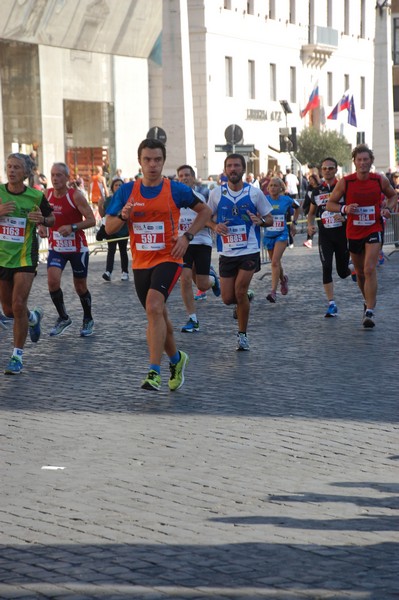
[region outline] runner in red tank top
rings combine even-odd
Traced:
[[[350,254],[357,274],[357,281],[364,299],[363,327],[372,329],[375,325],[374,318],[374,311],[377,299],[377,274],[376,270],[379,254],[383,240],[383,230],[382,217],[389,218],[392,210],[397,208],[397,195],[385,175],[370,173],[374,158],[372,150],[366,144],[360,144],[353,150],[352,157],[356,170],[354,174],[342,178],[335,187],[327,203],[327,210],[333,212],[341,212],[347,219],[347,235]],[[342,206],[338,201],[343,195],[346,203]],[[385,196],[382,202],[381,196]]]
[[[51,298],[58,313],[58,319],[50,332],[50,336],[58,336],[71,325],[72,321],[66,311],[61,286],[61,280],[63,271],[68,261],[72,267],[74,288],[80,299],[83,310],[83,322],[80,332],[80,337],[86,337],[92,334],[94,323],[91,311],[91,295],[87,287],[87,273],[89,257],[89,253],[85,235],[82,230],[95,226],[95,218],[92,210],[83,194],[78,189],[68,188],[69,170],[66,163],[53,163],[51,170],[51,179],[53,188],[46,190],[47,198],[54,211],[55,223],[49,232],[49,251],[47,265],[48,286]],[[47,228],[41,227],[38,234],[42,237],[48,236]]]

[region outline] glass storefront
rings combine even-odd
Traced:
[[[10,42],[0,41],[0,74],[3,118],[4,152],[5,157],[12,152],[20,152],[28,153],[32,150],[36,150],[38,154],[38,162],[41,163],[42,130],[41,117],[40,84],[40,75],[37,45],[26,44],[19,42]]]

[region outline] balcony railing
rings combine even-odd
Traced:
[[[304,63],[310,64],[316,66],[322,66],[336,49],[338,48],[338,31],[329,27],[314,26],[309,28],[309,43],[303,46],[302,47],[302,59]]]

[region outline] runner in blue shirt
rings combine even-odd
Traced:
[[[280,280],[280,290],[282,295],[287,295],[288,291],[288,276],[284,274],[283,268],[281,262],[282,256],[287,246],[289,237],[289,233],[287,221],[287,216],[294,207],[294,220],[292,221],[291,230],[293,236],[296,232],[296,221],[299,211],[297,204],[292,197],[282,194],[285,190],[285,184],[279,177],[273,177],[270,181],[268,188],[268,193],[266,197],[272,206],[273,225],[265,229],[264,243],[271,261],[272,283],[272,288],[270,292],[266,297],[269,302],[275,303],[277,298],[277,287]]]

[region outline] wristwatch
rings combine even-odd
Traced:
[[[192,233],[186,232],[183,234],[190,243],[193,240],[194,236]]]
[[[71,226],[72,232],[76,232],[78,228],[76,224],[72,224]]]
[[[116,216],[121,220],[124,222],[125,222],[127,221],[128,220],[123,217],[121,212],[119,212]]]

